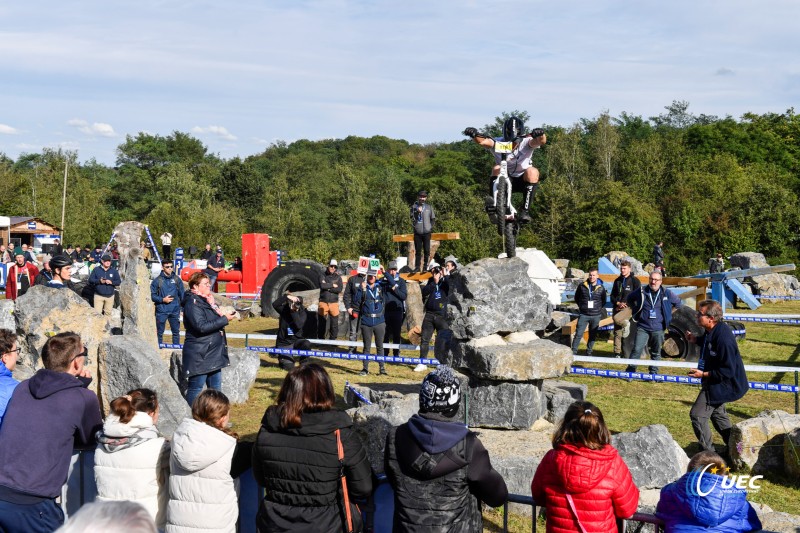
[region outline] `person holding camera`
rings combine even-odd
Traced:
[[[348,278],[343,297],[343,302],[348,315],[348,337],[349,341],[353,342],[357,341],[358,336],[359,316],[359,307],[356,295],[365,278],[364,274],[359,273]],[[348,352],[353,354],[355,347],[349,345]]]
[[[425,312],[421,329],[420,357],[424,359],[428,357],[429,346],[434,330],[436,331],[438,336],[450,331],[447,319],[447,306],[449,295],[449,283],[439,263],[433,263],[430,270],[432,276],[422,290],[422,295]],[[413,371],[425,371],[427,366],[420,363]]]
[[[287,291],[287,292],[272,303],[273,308],[279,315],[279,328],[275,348],[311,349],[311,343],[305,338],[304,329],[307,318],[307,312],[304,306],[302,297],[296,296]],[[295,365],[294,357],[290,355],[278,354],[278,365],[285,370],[291,370]],[[307,358],[301,358],[301,363]]]
[[[356,293],[356,300],[359,304],[359,309],[361,321],[361,330],[363,342],[364,354],[369,355],[371,348],[372,337],[375,336],[376,354],[383,354],[383,342],[386,328],[385,317],[385,291],[377,282],[377,276],[373,274],[368,274]],[[363,368],[359,375],[364,376],[368,374],[368,360],[364,359]],[[387,374],[384,362],[379,361],[379,372],[382,376]]]

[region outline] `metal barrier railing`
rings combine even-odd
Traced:
[[[60,503],[66,517],[72,515],[84,504],[95,500],[97,493],[94,474],[94,448],[84,450],[75,450],[67,481],[63,488]],[[239,476],[239,516],[238,533],[256,533],[256,515],[264,493],[262,488],[256,483],[250,469]],[[373,494],[380,492],[382,501],[372,500],[361,508],[375,515],[368,518],[367,523],[374,524],[373,533],[385,533],[386,525],[392,522],[391,518],[381,515],[389,511],[393,512],[393,497],[385,475],[380,475]],[[531,506],[532,524],[532,532],[536,532],[537,507],[532,497],[518,494],[510,494],[503,506],[503,532],[508,533],[509,504],[513,503]],[[654,524],[656,533],[663,532],[663,522],[652,514],[636,513],[630,519],[617,521],[618,532],[625,532],[625,522],[637,522]]]

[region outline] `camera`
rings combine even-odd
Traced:
[[[442,270],[441,267],[432,267],[431,272],[433,274],[437,274],[441,273]]]

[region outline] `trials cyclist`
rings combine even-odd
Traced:
[[[512,192],[522,192],[524,196],[523,208],[518,216],[518,221],[523,224],[531,221],[529,209],[537,189],[540,175],[539,170],[531,164],[531,158],[534,150],[546,144],[547,140],[546,135],[543,129],[537,128],[526,134],[523,121],[517,117],[512,116],[505,121],[503,127],[503,136],[494,139],[480,135],[475,127],[467,127],[463,133],[471,138],[478,144],[492,151],[494,147],[495,141],[514,141],[514,148],[511,154],[506,158],[509,177],[512,185]],[[495,165],[492,172],[491,183],[493,187],[500,170],[501,155],[493,152],[495,158]],[[489,196],[486,200],[486,208],[493,223],[496,216],[493,196]]]

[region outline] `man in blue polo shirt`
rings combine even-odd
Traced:
[[[632,319],[637,326],[636,334],[631,359],[640,359],[646,345],[649,348],[652,360],[660,360],[662,346],[664,342],[664,332],[668,328],[672,318],[672,309],[680,306],[682,302],[675,293],[662,287],[662,275],[659,270],[650,273],[648,286],[634,290],[627,298],[627,303],[632,311]],[[626,372],[636,372],[636,366],[630,365],[626,368]],[[648,371],[652,374],[657,373],[658,367],[650,366]]]

